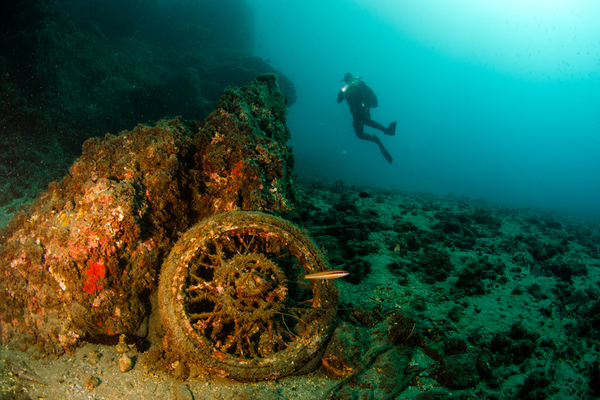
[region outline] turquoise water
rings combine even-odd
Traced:
[[[600,3],[588,1],[379,1],[353,0],[263,1],[249,0],[256,20],[255,54],[271,61],[273,66],[290,77],[296,85],[299,100],[291,107],[288,123],[292,132],[297,171],[302,176],[331,180],[343,179],[347,183],[472,197],[512,205],[538,206],[598,217],[600,213],[600,29]],[[384,136],[369,127],[365,132],[378,134],[395,160],[389,166],[375,144],[357,139],[353,131],[351,116],[345,104],[336,104],[336,94],[346,71],[360,77],[376,91],[380,106],[371,111],[372,119],[385,125],[398,120],[396,137]]]

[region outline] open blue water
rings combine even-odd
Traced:
[[[249,0],[255,15],[255,54],[271,61],[273,66],[291,78],[297,87],[298,101],[291,107],[288,121],[292,134],[297,170],[301,178],[343,179],[345,183],[479,198],[510,205],[538,206],[549,209],[564,210],[594,217],[600,217],[600,23],[600,1],[461,0],[457,1],[337,0]],[[351,115],[345,103],[336,104],[336,95],[346,71],[360,77],[375,91],[379,99],[379,107],[372,110],[372,118],[386,126],[393,121],[398,121],[397,135],[391,138],[367,127],[366,133],[377,133],[395,160],[389,166],[375,144],[357,139],[353,131]]]

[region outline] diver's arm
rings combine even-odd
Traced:
[[[344,99],[345,97],[344,93],[341,89],[338,91],[337,102],[337,103],[341,103]]]

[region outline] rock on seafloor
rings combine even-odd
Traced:
[[[154,291],[163,254],[167,253],[180,233],[206,217],[232,210],[260,210],[285,215],[293,210],[296,199],[292,153],[286,142],[291,137],[286,124],[286,99],[279,90],[275,74],[265,74],[243,88],[230,87],[224,92],[216,109],[203,123],[175,118],[137,126],[131,131],[87,140],[83,146],[83,154],[75,161],[62,181],[52,183],[28,211],[15,217],[0,234],[0,272],[3,277],[0,287],[0,322],[3,343],[25,349],[31,347],[41,355],[59,355],[74,348],[87,336],[101,337],[127,333],[134,334],[148,313],[148,295]]]

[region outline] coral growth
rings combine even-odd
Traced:
[[[295,177],[292,171],[285,167],[293,165],[293,156],[288,146],[283,145],[291,136],[285,124],[285,97],[277,90],[276,76],[272,74],[261,75],[249,86],[241,89],[230,88],[224,93],[218,106],[218,111],[213,113],[206,119],[205,134],[211,138],[208,146],[202,146],[202,141],[207,139],[205,135],[197,135],[194,143],[200,148],[204,148],[202,160],[202,168],[210,179],[206,183],[207,190],[212,200],[213,213],[219,213],[238,209],[249,210],[272,210],[282,212],[289,211],[295,198],[294,182]]]
[[[53,183],[26,214],[15,217],[0,236],[0,273],[4,278],[0,286],[0,324],[3,343],[34,344],[41,354],[60,353],[73,347],[92,325],[105,335],[135,332],[147,312],[147,297],[155,288],[160,264],[178,236],[200,220],[220,212],[238,209],[261,210],[284,213],[292,209],[295,199],[291,152],[285,142],[290,137],[285,122],[285,100],[278,88],[275,75],[258,76],[247,88],[227,88],[218,107],[203,124],[176,118],[147,125],[139,125],[132,130],[86,141],[80,158],[74,162],[68,174],[61,182]],[[71,304],[77,304],[77,318],[73,318]]]
[[[88,293],[88,294],[92,294],[98,290],[102,290],[102,286],[98,284],[98,280],[106,276],[106,272],[105,268],[103,264],[91,261],[90,263],[90,267],[85,273],[88,277],[84,284],[84,291]]]

